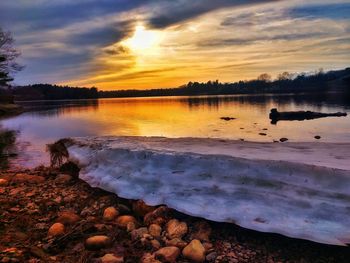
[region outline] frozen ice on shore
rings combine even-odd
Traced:
[[[68,147],[70,158],[82,168],[80,177],[91,185],[113,192],[124,198],[142,199],[150,205],[164,204],[181,212],[219,222],[231,222],[246,228],[264,232],[278,233],[286,236],[310,240],[326,244],[343,245],[350,243],[350,144],[322,143],[262,143],[209,139],[180,138],[176,139],[157,137],[90,137],[86,138],[75,138],[75,143]]]

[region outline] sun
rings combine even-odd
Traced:
[[[158,32],[151,30],[147,30],[144,26],[140,25],[136,27],[133,36],[124,41],[124,44],[132,50],[132,51],[137,52],[144,52],[153,49],[159,44],[160,40],[160,35]]]

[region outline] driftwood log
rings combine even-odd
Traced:
[[[287,120],[291,121],[296,120],[300,121],[328,117],[338,117],[347,116],[347,113],[343,112],[329,113],[324,113],[308,111],[299,111],[283,112],[279,112],[276,108],[272,108],[269,117],[271,120],[271,124],[275,124],[279,121],[283,120]]]

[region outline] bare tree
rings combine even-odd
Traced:
[[[20,54],[20,52],[16,50],[13,46],[14,44],[14,40],[10,32],[7,32],[3,31],[0,27],[0,87],[3,86],[8,87],[9,84],[13,79],[12,75],[17,72],[23,69],[23,66],[19,65],[15,60]]]
[[[272,79],[271,75],[267,74],[268,73],[264,73],[260,75],[259,75],[257,79],[257,80],[265,82],[270,82]]]
[[[281,81],[285,80],[289,80],[293,79],[293,75],[294,76],[292,73],[286,72],[282,72],[284,73],[280,73],[277,77],[277,79]]]

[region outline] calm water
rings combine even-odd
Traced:
[[[350,117],[337,117],[303,121],[281,121],[275,125],[271,124],[268,116],[271,108],[275,107],[282,111],[307,110],[325,112],[331,112],[344,111],[350,113],[350,100],[343,96],[327,96],[317,97],[309,95],[258,96],[222,96],[190,97],[136,98],[88,100],[80,101],[46,101],[21,103],[27,108],[33,110],[19,116],[2,121],[1,125],[6,128],[18,131],[18,147],[20,154],[17,163],[32,166],[48,162],[48,155],[45,151],[45,145],[61,138],[79,136],[129,135],[144,136],[186,137],[209,137],[229,139],[241,139],[253,141],[269,141],[278,140],[282,137],[286,137],[291,141],[315,141],[314,136],[319,134],[322,138],[318,141],[337,142],[350,142]],[[220,120],[223,116],[237,118],[229,121]],[[258,135],[265,132],[266,136]]]

